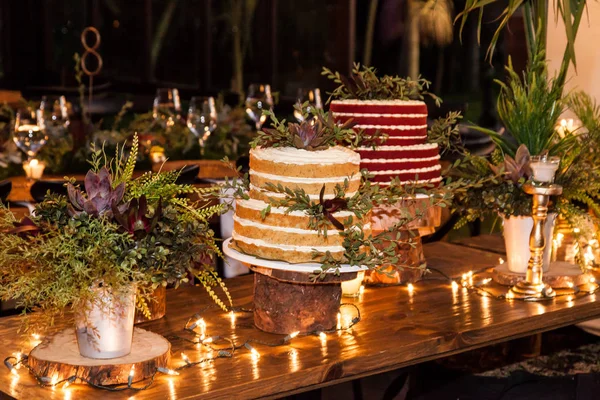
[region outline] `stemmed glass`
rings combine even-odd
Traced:
[[[181,116],[181,104],[178,89],[174,88],[158,88],[156,94],[153,106],[153,118],[158,121],[160,120],[168,128],[174,125],[176,119]]]
[[[272,110],[273,106],[273,101],[270,84],[251,84],[248,89],[248,92],[246,100],[246,111],[248,115],[255,123],[257,131],[260,130],[267,118],[263,113],[263,110]]]
[[[323,109],[322,101],[320,92],[320,88],[299,88],[296,99],[302,106],[305,102],[309,102],[308,107],[301,111],[306,111],[310,115],[312,111],[312,108],[319,109]],[[294,117],[301,123],[304,119],[303,114],[300,110],[294,109]]]
[[[192,97],[190,103],[187,118],[187,125],[191,132],[198,138],[201,155],[204,155],[204,150],[206,142],[210,135],[217,128],[217,112],[214,97]]]
[[[65,137],[70,123],[68,113],[68,108],[65,96],[52,97],[50,96],[43,96],[40,104],[40,108],[46,129],[46,133],[52,137],[57,139]]]
[[[27,154],[29,161],[31,161],[42,147],[46,144],[48,138],[46,132],[45,121],[41,110],[34,110],[31,108],[20,108],[15,115],[15,123],[13,139],[17,147]]]

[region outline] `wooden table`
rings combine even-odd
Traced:
[[[438,274],[431,273],[424,282],[415,283],[414,294],[409,294],[406,287],[367,288],[361,298],[353,301],[361,310],[362,321],[349,332],[330,334],[323,345],[317,336],[295,338],[289,345],[271,348],[255,344],[261,356],[256,362],[247,351],[240,350],[230,359],[219,359],[212,363],[184,370],[179,377],[159,376],[149,390],[142,392],[111,393],[92,389],[82,385],[72,385],[67,390],[40,388],[25,371],[21,370],[17,379],[7,372],[0,374],[0,390],[10,396],[27,399],[91,398],[113,399],[128,396],[137,399],[251,398],[284,396],[420,363],[477,348],[569,325],[600,316],[600,309],[594,295],[578,296],[572,302],[562,297],[545,303],[513,302],[484,297],[461,288],[454,294],[448,281],[441,281]],[[453,276],[492,265],[497,261],[498,254],[454,244],[439,242],[424,246],[429,265]],[[175,334],[185,335],[182,329],[186,319],[210,303],[203,289],[188,287],[168,292],[167,316],[161,320],[143,324],[143,328],[168,336]],[[214,310],[202,314],[207,323],[207,335],[229,335],[239,344],[250,338],[274,341],[282,337],[260,332],[253,327],[251,314],[239,314],[233,327],[229,316]],[[2,318],[0,325],[0,347],[4,357],[19,349],[17,333],[18,317]],[[252,276],[227,280],[236,305],[250,307],[252,299]],[[180,353],[184,350],[193,362],[206,354],[183,341],[173,339],[173,366],[183,365]]]

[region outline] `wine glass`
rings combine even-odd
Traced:
[[[156,121],[161,120],[164,124],[168,128],[174,125],[176,119],[180,118],[181,112],[181,104],[178,89],[174,88],[158,88],[156,94],[153,106],[153,117]]]
[[[248,90],[248,94],[246,100],[246,111],[248,115],[255,123],[257,131],[260,130],[267,118],[266,115],[263,115],[263,110],[272,110],[273,106],[273,101],[270,84],[251,84]]]
[[[303,112],[307,112],[310,116],[314,108],[315,109],[323,109],[322,101],[320,92],[320,88],[299,88],[296,99],[302,106],[305,102],[309,103],[307,107],[301,111],[294,108],[294,117],[300,122],[304,121]]]
[[[40,104],[40,108],[47,134],[54,138],[61,138],[66,136],[66,133],[70,123],[69,119],[67,102],[65,96],[51,97],[53,96],[43,96]]]
[[[191,132],[197,137],[199,142],[201,155],[204,155],[204,148],[207,140],[211,134],[217,127],[217,112],[214,97],[192,97],[190,103],[187,118],[187,125]]]
[[[42,110],[35,110],[31,108],[20,108],[15,115],[15,123],[13,139],[18,148],[27,154],[29,161],[33,159],[38,152],[46,143],[48,139],[46,132],[45,122],[43,115]]]

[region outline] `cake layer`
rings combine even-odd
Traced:
[[[335,121],[339,123],[343,123],[351,119],[354,124],[361,125],[376,125],[399,126],[405,126],[409,127],[418,126],[422,126],[427,124],[427,114],[416,114],[412,115],[396,114],[345,114],[343,115],[335,114]]]
[[[313,246],[275,245],[270,244],[262,240],[249,238],[239,235],[234,229],[232,237],[237,247],[244,252],[258,257],[273,260],[279,260],[291,263],[298,263],[319,262],[319,256],[313,258],[314,250],[325,254],[328,250],[335,260],[342,260],[345,252],[344,247],[338,246]]]
[[[427,114],[427,107],[424,102],[416,100],[359,100],[335,100],[331,102],[330,111],[334,113],[371,113],[394,114]]]
[[[435,157],[439,155],[438,145],[435,143],[424,144],[411,146],[393,146],[389,145],[379,146],[374,149],[365,147],[361,148],[358,150],[364,163],[364,159],[418,159]]]
[[[272,206],[269,215],[268,213],[263,221],[261,211],[267,207],[267,203],[256,199],[244,200],[236,200],[236,216],[245,220],[256,221],[267,225],[279,227],[305,230],[309,229],[309,216],[303,211],[295,211],[287,212],[287,208],[283,207],[276,207]],[[336,219],[347,226],[352,226],[354,223],[354,213],[347,211],[340,211],[333,214]],[[335,228],[331,227],[330,230]],[[314,230],[312,232],[317,233]]]
[[[251,184],[258,188],[266,189],[267,183],[271,183],[275,185],[281,184],[284,187],[294,190],[299,189],[303,189],[306,194],[318,197],[321,190],[325,185],[325,194],[333,195],[337,186],[344,186],[346,180],[348,183],[347,192],[356,192],[360,185],[361,175],[357,172],[351,177],[344,176],[324,178],[305,178],[284,176],[260,173],[250,169],[250,180]]]
[[[251,170],[261,173],[284,176],[297,177],[301,177],[305,179],[314,178],[341,177],[340,176],[348,177],[358,172],[360,161],[360,157],[356,152],[343,147],[337,146],[326,150],[310,151],[286,147],[284,148],[255,148],[250,151],[250,166]]]
[[[363,159],[363,166],[371,172],[375,171],[400,170],[426,169],[440,166],[439,161],[439,156],[434,156],[436,157],[409,159]]]

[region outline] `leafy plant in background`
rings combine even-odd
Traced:
[[[139,307],[147,313],[148,292],[160,285],[178,285],[195,277],[199,279],[213,300],[224,309],[232,303],[229,293],[214,270],[214,258],[221,254],[215,243],[214,234],[208,227],[208,219],[222,210],[222,205],[207,206],[207,199],[215,194],[215,188],[200,189],[190,185],[177,184],[178,171],[154,173],[148,172],[137,178],[133,178],[138,147],[137,137],[134,137],[130,157],[125,157],[122,146],[112,159],[101,149],[92,148],[91,169],[86,176],[84,189],[76,187],[73,180],[67,185],[69,196],[49,195],[36,208],[35,214],[23,223],[18,223],[7,209],[0,210],[0,299],[15,299],[26,313],[37,310],[43,312],[34,314],[36,328],[52,323],[54,316],[63,315],[65,309],[82,307],[96,295],[89,289],[101,282],[115,292],[122,292],[135,283],[140,293]],[[215,286],[222,290],[227,300],[223,302],[215,292]]]
[[[438,97],[426,90],[429,88],[430,82],[419,77],[415,80],[408,78],[403,78],[396,76],[383,75],[379,77],[376,69],[372,67],[362,66],[358,63],[354,63],[353,69],[348,77],[338,72],[334,72],[323,66],[322,74],[339,85],[330,95],[329,102],[332,98],[341,99],[374,100],[423,100],[425,96],[430,96],[438,105],[442,102]]]

